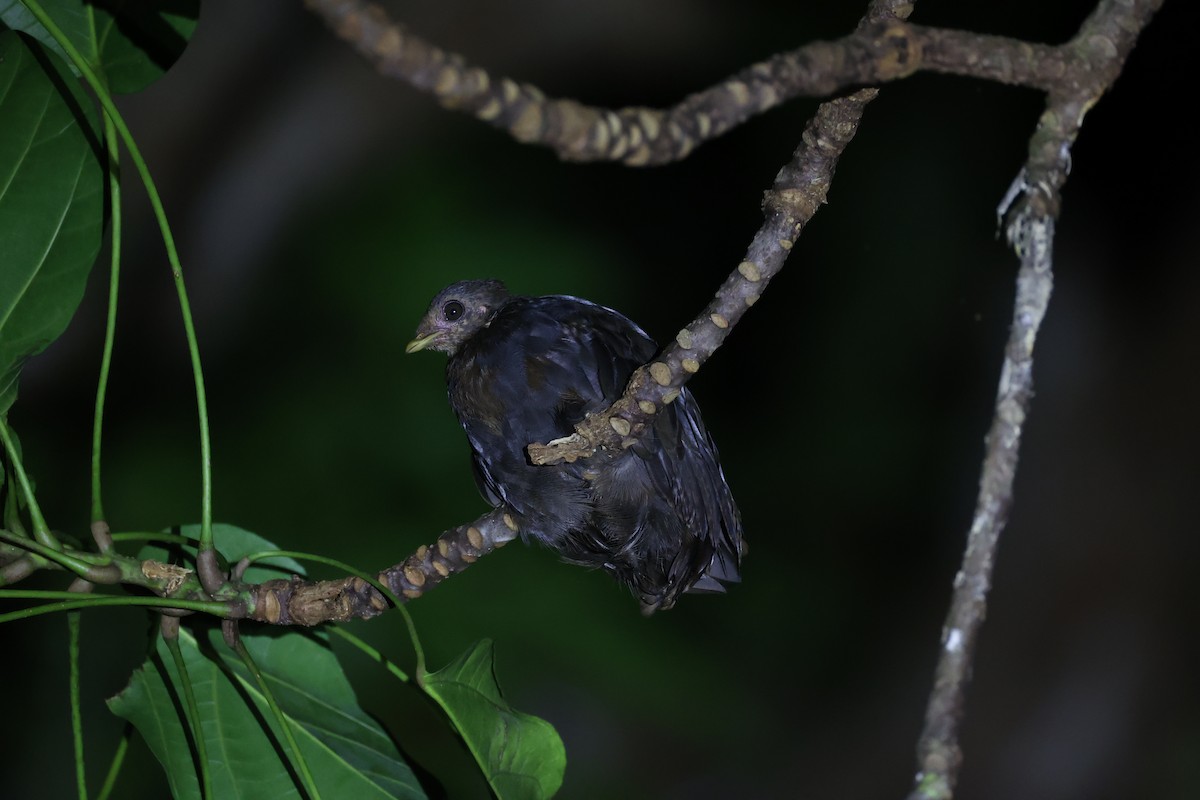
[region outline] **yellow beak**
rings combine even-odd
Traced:
[[[440,332],[436,332],[416,338],[408,343],[405,348],[405,353],[410,354],[425,349],[434,339],[438,337]]]

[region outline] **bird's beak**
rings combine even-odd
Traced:
[[[410,354],[424,349],[434,341],[441,333],[436,331],[435,332],[415,338],[406,345],[405,350],[406,354]]]

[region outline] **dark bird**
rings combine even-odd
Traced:
[[[570,435],[586,414],[602,411],[621,396],[633,371],[656,355],[657,345],[637,325],[616,311],[571,296],[513,297],[499,280],[474,280],[452,284],[434,298],[405,352],[428,349],[446,352],[448,396],[471,445],[476,482],[485,499],[494,506],[505,506],[515,517],[523,537],[546,544],[570,562],[603,568],[634,591],[645,614],[672,607],[682,592],[724,592],[722,582],[737,582],[743,545],[740,516],[722,472],[715,445],[704,427],[697,403],[686,389],[658,412],[637,443],[625,450],[606,450],[574,463],[535,466],[528,458],[526,446]]]

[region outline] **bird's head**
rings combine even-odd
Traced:
[[[445,288],[435,296],[417,328],[415,338],[406,345],[405,352],[411,353],[426,349],[439,351],[453,355],[461,345],[489,323],[494,315],[510,296],[504,284],[497,280],[471,280],[455,283]]]

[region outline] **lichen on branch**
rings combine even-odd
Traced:
[[[329,581],[306,581],[299,578],[273,580],[247,587],[246,618],[272,624],[312,626],[323,623],[378,616],[390,607],[390,600],[363,578],[352,576]],[[512,516],[500,507],[471,522],[443,532],[432,545],[420,547],[405,560],[378,573],[377,578],[400,600],[407,601],[421,596],[447,578],[462,571],[482,557],[516,538],[517,526]]]

